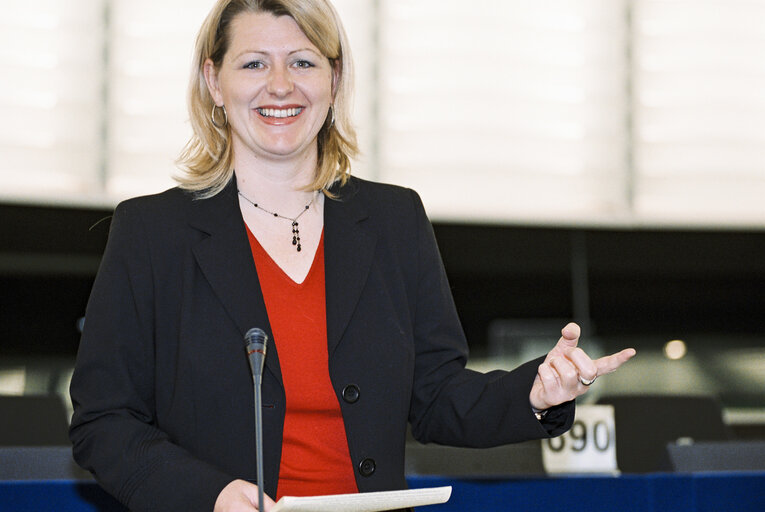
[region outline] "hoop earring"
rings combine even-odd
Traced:
[[[219,107],[213,103],[211,114],[211,121],[213,125],[217,128],[222,129],[228,124],[227,113],[224,105]],[[224,121],[221,123],[216,122],[216,108],[220,108],[224,115]]]

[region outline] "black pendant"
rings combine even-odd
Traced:
[[[302,249],[300,242],[299,230],[298,225],[299,225],[297,221],[293,221],[292,224],[292,229],[293,237],[292,244],[296,246],[296,249],[299,253]]]

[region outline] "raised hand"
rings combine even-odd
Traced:
[[[617,353],[592,360],[582,349],[577,346],[581,332],[580,327],[574,323],[570,323],[562,329],[562,335],[556,345],[547,355],[544,362],[540,365],[530,393],[530,402],[532,407],[539,410],[544,410],[556,405],[569,401],[587,392],[591,384],[600,376],[613,372],[637,353],[633,348],[625,349]]]

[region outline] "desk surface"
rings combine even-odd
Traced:
[[[471,512],[475,511],[508,512],[667,512],[765,512],[765,472],[759,473],[712,473],[678,474],[626,475],[618,477],[594,476],[545,478],[476,479],[451,479],[436,477],[408,477],[411,488],[431,487],[445,485],[453,486],[452,499],[446,504],[420,508],[418,512]],[[126,510],[92,482],[84,481],[53,480],[49,481],[0,481],[0,511],[114,512]]]

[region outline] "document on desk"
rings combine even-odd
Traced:
[[[386,491],[363,493],[300,497],[283,496],[270,511],[272,512],[376,512],[444,503],[449,500],[452,490],[452,486],[439,487],[398,491]]]

